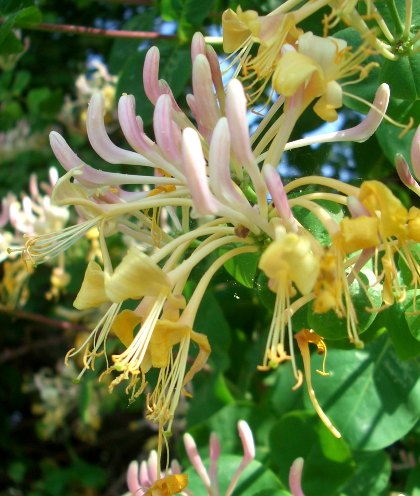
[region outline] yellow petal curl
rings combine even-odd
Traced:
[[[373,217],[363,216],[355,218],[344,218],[340,224],[344,252],[349,253],[363,249],[372,248],[380,244],[378,233],[378,219]]]
[[[94,261],[90,261],[86,270],[82,285],[76,298],[73,304],[73,306],[79,310],[82,310],[99,306],[103,303],[109,301],[109,300],[105,292],[104,281],[104,273],[99,264]]]
[[[144,253],[138,247],[132,246],[112,275],[105,274],[105,291],[110,301],[117,303],[130,299],[138,299],[145,296],[157,296],[170,290],[170,280],[164,271]]]

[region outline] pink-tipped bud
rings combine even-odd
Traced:
[[[235,155],[239,163],[244,164],[255,161],[250,145],[248,124],[247,115],[247,102],[244,90],[242,85],[237,79],[233,79],[228,84],[226,96],[226,114],[232,135],[232,147]]]
[[[233,206],[241,204],[249,208],[249,204],[245,197],[239,192],[232,180],[230,172],[230,134],[227,120],[224,116],[218,122],[214,130],[211,140],[209,152],[209,167],[210,183],[211,189],[219,200]]]
[[[156,450],[152,450],[149,455],[149,457],[147,461],[148,477],[151,484],[153,484],[157,479],[158,481],[158,474],[160,470],[158,466],[159,462],[160,464]]]
[[[416,179],[420,180],[420,126],[418,126],[413,139],[411,149],[411,162],[414,174],[416,178]]]
[[[239,434],[242,444],[244,453],[244,457],[243,459],[249,462],[255,458],[255,446],[252,432],[249,426],[246,421],[240,420],[238,423],[238,430]]]
[[[125,150],[116,146],[110,139],[107,133],[104,122],[104,100],[101,93],[97,93],[92,96],[89,105],[86,126],[89,140],[93,148],[102,159],[110,163],[115,164],[142,165],[150,165],[150,162],[141,155],[131,151]]]
[[[205,55],[206,51],[206,45],[204,37],[200,32],[196,32],[193,36],[191,44],[191,59],[193,63],[197,55],[201,54]]]
[[[153,120],[153,124],[156,141],[161,150],[168,160],[175,163],[181,163],[181,131],[172,119],[172,104],[169,95],[161,95],[158,99],[156,103]]]
[[[161,93],[159,85],[159,69],[160,53],[158,47],[151,47],[146,54],[143,69],[143,83],[145,92],[147,97],[151,103],[155,104],[157,100]]]
[[[184,171],[192,198],[195,211],[197,215],[204,215],[215,214],[218,209],[218,203],[211,193],[208,182],[208,178],[206,172],[206,165],[200,140],[198,133],[193,128],[187,128],[183,131],[182,140],[182,152]]]
[[[286,227],[293,232],[297,232],[298,228],[297,223],[290,208],[285,190],[279,174],[275,168],[270,164],[265,164],[262,169],[262,173],[276,209],[278,212]]]
[[[209,137],[220,115],[213,88],[210,66],[206,56],[202,54],[198,54],[195,59],[193,64],[192,77],[193,91],[197,114],[197,118],[205,136]]]
[[[38,198],[39,194],[38,183],[38,179],[36,174],[34,173],[30,175],[29,186],[29,191],[32,198],[34,199]]]
[[[214,494],[219,494],[218,473],[218,462],[220,455],[221,451],[221,447],[219,438],[216,432],[212,432],[210,436],[210,441],[209,445],[210,453],[210,461],[209,474],[212,488]]]
[[[155,143],[144,133],[142,120],[135,115],[135,99],[133,95],[122,95],[119,100],[118,107],[118,117],[122,131],[127,141],[135,151],[141,154],[146,154],[151,150]]]
[[[301,481],[304,462],[303,458],[298,458],[294,460],[291,466],[289,474],[289,486],[293,496],[304,496],[304,494],[301,485]]]
[[[210,66],[212,80],[214,85],[219,103],[220,108],[222,113],[224,113],[225,101],[225,95],[224,88],[218,55],[212,46],[206,46],[206,56]]]
[[[146,95],[152,104],[156,104],[158,98],[163,94],[168,94],[171,98],[172,105],[175,110],[180,110],[174,98],[171,90],[167,82],[163,80],[159,80],[159,70],[160,54],[157,47],[151,47],[146,54],[143,70],[143,84]]]
[[[133,494],[137,494],[137,493],[141,488],[139,480],[139,465],[137,461],[132,461],[129,465],[127,472],[126,479],[127,485],[130,493]]]
[[[317,135],[287,143],[284,150],[289,150],[309,145],[325,143],[342,142],[346,141],[363,142],[370,138],[376,131],[381,123],[385,114],[389,102],[390,92],[388,84],[384,83],[378,89],[371,109],[361,123],[349,129],[345,130]]]
[[[399,177],[403,184],[414,192],[420,195],[420,186],[411,173],[408,164],[404,158],[401,154],[397,154],[395,158],[395,163],[397,172]]]
[[[233,492],[240,477],[244,470],[255,457],[255,446],[253,437],[252,432],[248,424],[244,420],[238,421],[238,430],[240,438],[242,443],[244,454],[241,462],[232,479],[226,492],[226,496],[230,496]]]
[[[183,437],[185,449],[188,457],[195,470],[199,476],[203,483],[206,489],[211,489],[211,482],[209,476],[200,456],[198,452],[196,444],[193,438],[190,434],[186,433]]]

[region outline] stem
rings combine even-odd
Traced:
[[[394,21],[395,27],[399,35],[403,34],[404,29],[404,25],[402,23],[397,9],[394,0],[387,0],[387,4],[389,12]]]
[[[68,34],[75,34],[85,36],[112,38],[146,39],[176,39],[176,35],[165,35],[157,32],[135,31],[104,29],[82,26],[59,24],[54,24],[40,23],[32,26],[25,27],[25,29],[48,32],[62,32]],[[0,23],[5,22],[1,18]]]
[[[3,313],[8,314],[11,318],[27,320],[41,324],[44,326],[52,327],[57,329],[66,330],[72,329],[77,330],[82,332],[86,332],[87,328],[85,326],[79,325],[65,321],[60,320],[51,318],[32,312],[25,311],[21,310],[12,309],[0,304],[0,312]]]
[[[403,37],[404,39],[408,39],[410,32],[411,25],[412,21],[413,5],[413,1],[411,0],[406,0],[405,4],[406,6],[405,24],[403,33]]]

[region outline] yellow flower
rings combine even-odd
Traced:
[[[147,491],[143,496],[171,496],[175,494],[179,494],[182,490],[186,488],[188,484],[188,474],[177,474],[175,475],[169,475],[163,478],[156,481]]]
[[[391,237],[402,238],[406,238],[407,234],[407,226],[408,214],[407,210],[402,204],[400,200],[393,194],[389,188],[379,181],[372,180],[363,182],[360,188],[359,199],[372,216],[377,218],[379,223],[379,230],[381,237],[385,239]]]
[[[232,9],[228,9],[222,14],[223,37],[223,49],[227,54],[235,51],[239,48],[252,37],[258,39],[261,26],[258,13],[252,10],[243,11],[239,5],[235,13]]]
[[[288,97],[295,95],[299,88],[304,87],[304,105],[309,105],[315,98],[319,98],[314,106],[314,110],[318,116],[327,121],[334,121],[338,118],[336,110],[342,106],[342,85],[338,81],[360,74],[360,79],[364,79],[373,65],[371,64],[362,68],[361,64],[369,54],[365,47],[360,47],[356,52],[352,52],[345,40],[330,37],[324,38],[315,35],[309,31],[298,38],[298,51],[290,50],[283,54],[278,63],[273,75],[273,87],[278,93]]]
[[[266,16],[258,16],[257,12],[250,10],[244,12],[239,6],[236,13],[230,9],[224,12],[222,19],[223,31],[223,48],[226,53],[233,53],[233,58],[229,67],[239,61],[239,65],[235,75],[242,71],[242,79],[246,89],[250,90],[247,95],[251,102],[255,101],[262,93],[270,80],[280,56],[281,50],[285,43],[294,44],[302,31],[296,27],[296,19],[305,18],[299,12],[293,13],[277,14],[273,12]],[[260,43],[258,51],[254,57],[249,54],[254,43]]]
[[[409,209],[408,216],[407,232],[408,238],[416,242],[420,242],[420,209],[414,206]]]
[[[142,328],[140,348],[140,360],[130,364],[130,370],[136,369],[139,374],[141,361],[152,335],[154,327],[166,300],[170,298],[171,282],[165,272],[137,247],[133,245],[112,274],[105,271],[95,262],[91,261],[88,265],[82,285],[73,305],[80,310],[97,307],[105,303],[110,304],[109,308],[83,345],[76,350],[72,349],[67,355],[66,360],[84,349],[84,359],[85,367],[78,378],[89,368],[93,368],[95,358],[103,353],[100,348],[105,347],[109,332],[115,327],[114,323],[117,318],[119,323],[123,322],[124,331],[116,332],[124,344],[129,344],[130,336],[127,327],[133,326],[133,317],[128,325],[125,321],[130,312],[124,311],[118,316],[122,303],[126,300],[148,297],[151,304]],[[142,320],[142,316],[137,315],[136,325]],[[89,345],[93,341],[93,350],[89,351]]]
[[[355,218],[344,218],[340,225],[343,247],[346,253],[350,253],[358,250],[377,247],[380,243],[378,232],[378,219],[373,217],[363,216]]]
[[[291,297],[295,294],[294,285],[303,296],[311,292],[317,279],[319,268],[319,260],[312,250],[310,242],[305,236],[293,233],[287,233],[282,229],[277,229],[276,238],[263,253],[260,260],[259,267],[269,278],[269,286],[276,294],[274,313],[269,333],[266,350],[261,369],[265,369],[276,366],[283,361],[291,359],[295,377],[299,384],[300,376],[294,363],[293,346],[293,338],[291,318],[289,310]],[[290,357],[285,350],[285,329],[287,324],[289,331],[289,337]]]
[[[347,322],[347,330],[350,342],[354,343],[356,347],[363,347],[363,344],[358,335],[357,328],[358,321],[357,314],[354,307],[344,264],[345,258],[346,245],[343,241],[343,237],[339,231],[332,239],[332,245],[326,250],[320,262],[320,269],[318,278],[314,287],[315,300],[313,307],[314,312],[319,313],[324,313],[333,310],[339,318],[346,318]],[[360,242],[360,238],[351,240]]]

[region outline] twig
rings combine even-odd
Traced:
[[[59,24],[54,24],[41,23],[29,26],[24,28],[26,29],[49,32],[62,32],[68,34],[76,34],[85,36],[119,38],[140,39],[176,39],[176,35],[165,35],[157,32],[137,31],[116,30],[110,29],[104,29],[82,26]],[[0,18],[0,23],[4,21]]]
[[[89,330],[84,326],[80,325],[69,322],[51,318],[32,312],[28,312],[26,311],[9,308],[3,305],[0,305],[0,312],[7,314],[11,317],[16,319],[20,319],[27,320],[40,323],[47,326],[64,330],[69,330],[84,331]]]
[[[15,359],[39,349],[44,349],[47,347],[61,345],[63,341],[67,340],[67,338],[63,333],[62,335],[54,336],[47,339],[44,339],[38,342],[32,342],[26,345],[11,349],[7,348],[0,354],[0,364],[3,364],[7,362]]]

